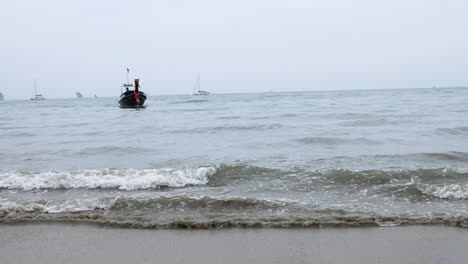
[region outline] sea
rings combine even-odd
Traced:
[[[266,228],[395,226],[400,225],[439,224],[468,228],[468,89],[458,88],[364,90],[237,94],[150,96],[144,109],[120,109],[116,98],[54,99],[42,101],[5,101],[0,103],[0,223],[86,223],[117,227],[157,229]]]

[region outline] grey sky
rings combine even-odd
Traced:
[[[193,88],[197,72],[201,72],[202,88],[218,93],[307,90],[394,88],[468,85],[468,26],[468,1],[416,0],[341,0],[311,1],[289,0],[285,1],[265,0],[237,1],[203,0],[198,1],[180,0],[155,1],[145,0],[123,1],[73,0],[3,1],[0,22],[2,37],[0,44],[0,91],[9,99],[27,99],[33,95],[34,79],[38,80],[40,90],[47,98],[72,97],[80,90],[85,96],[119,96],[120,85],[126,78],[126,67],[132,69],[132,77],[141,79],[142,89],[151,95],[164,94],[190,94]]]

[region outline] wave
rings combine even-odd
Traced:
[[[344,121],[338,124],[341,126],[350,127],[370,127],[379,126],[392,125],[396,125],[408,123],[412,122],[408,120],[396,119],[393,120],[388,118],[377,118],[373,119],[365,119],[350,121]]]
[[[52,213],[66,213],[102,210],[115,211],[117,212],[122,211],[146,210],[151,209],[152,213],[159,211],[169,212],[172,211],[189,212],[194,211],[200,212],[232,213],[246,212],[257,213],[263,211],[276,214],[286,209],[297,212],[301,210],[306,210],[306,207],[301,207],[300,204],[293,201],[281,200],[274,200],[241,197],[217,196],[200,196],[176,195],[170,196],[160,195],[162,196],[140,197],[112,197],[66,200],[48,200],[26,201],[11,201],[7,199],[0,199],[0,209],[8,211],[13,214],[29,212]],[[342,212],[339,210],[329,210],[329,212]],[[323,210],[315,210],[318,212],[326,212]]]
[[[283,125],[279,124],[256,124],[254,125],[233,125],[221,126],[208,128],[205,130],[212,131],[236,131],[241,130],[239,131],[250,130],[259,130],[263,131],[264,130],[277,129],[283,127]]]
[[[210,196],[193,197],[186,195],[180,195],[178,196],[165,196],[146,198],[127,198],[127,197],[115,199],[109,209],[112,210],[128,210],[156,208],[164,211],[173,210],[183,211],[187,210],[208,211],[212,211],[218,213],[236,213],[240,212],[245,213],[257,213],[262,211],[266,211],[270,213],[278,213],[285,210],[292,211],[306,210],[307,209],[292,201],[282,200],[272,200],[255,198],[241,197],[232,197],[220,196],[222,197]]]
[[[11,131],[4,134],[3,133],[3,137],[20,137],[25,138],[25,137],[29,138],[30,137],[34,137],[38,135],[36,133],[22,132],[15,131]]]
[[[227,120],[234,119],[239,119],[242,117],[240,116],[218,116],[220,117],[216,117],[216,119],[229,119]]]
[[[311,207],[289,201],[273,201],[249,198],[229,197],[182,197],[165,197],[141,199],[131,198],[73,200],[69,201],[51,201],[17,202],[0,200],[0,223],[42,222],[81,223],[89,223],[120,227],[158,229],[176,228],[189,229],[238,228],[285,228],[308,227],[347,227],[411,225],[424,224],[444,224],[468,228],[468,216],[440,214],[416,215],[385,215],[370,213],[355,212],[338,209]]]
[[[468,172],[461,172],[444,168],[438,169],[428,169],[406,170],[393,171],[373,170],[353,171],[344,169],[330,170],[322,172],[317,170],[316,174],[323,175],[322,178],[329,180],[335,184],[346,185],[375,185],[384,184],[401,181],[411,181],[418,180],[427,182],[436,181],[459,180],[468,180]]]
[[[17,189],[25,191],[45,189],[108,189],[131,190],[156,189],[163,187],[181,187],[201,185],[206,185],[211,187],[224,186],[230,186],[244,182],[257,182],[261,181],[266,187],[270,181],[280,181],[287,187],[299,190],[321,189],[325,186],[336,188],[346,187],[355,188],[364,188],[382,185],[394,186],[416,184],[431,184],[439,186],[450,184],[463,184],[468,182],[468,172],[464,172],[445,168],[431,169],[401,170],[359,170],[339,169],[309,170],[302,168],[279,169],[239,164],[178,169],[172,168],[148,169],[93,169],[70,171],[25,172],[19,171],[0,171],[0,189]],[[463,197],[463,195],[449,195],[446,197]]]
[[[131,153],[133,155],[137,153],[144,153],[149,151],[149,149],[138,147],[129,147],[107,146],[103,146],[101,147],[91,147],[85,148],[77,152],[77,155],[84,156],[94,155],[109,154],[119,154],[123,155]]]
[[[210,114],[214,111],[220,111],[229,110],[229,108],[225,107],[211,107],[209,108],[180,108],[174,109],[162,110],[162,112],[181,112],[185,113],[190,112],[210,112]]]
[[[298,116],[298,114],[294,113],[285,113],[287,114],[282,114],[278,116],[281,118],[293,118]]]
[[[420,169],[416,170],[388,171],[371,170],[363,171],[333,170],[322,173],[318,173],[320,176],[318,182],[325,186],[333,186],[336,188],[341,187],[348,188],[348,190],[363,191],[373,190],[373,192],[385,195],[398,196],[404,198],[429,198],[455,200],[468,199],[468,173],[445,169]]]
[[[328,145],[350,144],[378,144],[378,142],[364,138],[357,138],[351,139],[347,138],[327,137],[307,137],[296,140],[298,141],[298,142],[306,144]]]
[[[428,185],[420,187],[419,190],[424,194],[434,197],[442,199],[458,200],[463,199],[468,199],[468,184],[445,184],[443,185]]]
[[[423,184],[415,182],[407,182],[409,183],[387,185],[385,186],[381,186],[376,192],[384,195],[387,194],[393,196],[414,200],[429,199],[456,200],[461,200],[468,199],[468,184]]]
[[[245,179],[250,179],[261,176],[265,176],[274,177],[282,175],[286,175],[291,172],[277,169],[241,164],[239,165],[223,165],[219,166],[217,171],[215,175],[210,178],[209,185],[212,186],[221,186],[237,181]]]
[[[208,185],[213,187],[230,185],[238,183],[240,181],[255,181],[260,178],[263,182],[263,186],[267,186],[269,182],[273,182],[282,181],[282,188],[302,192],[307,192],[314,190],[345,188],[349,192],[353,191],[358,192],[364,191],[368,189],[372,189],[382,195],[397,195],[404,198],[415,197],[429,197],[439,199],[448,199],[453,200],[464,199],[468,199],[468,172],[463,172],[445,168],[433,169],[399,170],[361,170],[355,171],[344,169],[318,170],[310,171],[298,168],[287,170],[274,169],[261,167],[243,165],[231,166],[222,165],[218,167],[216,174],[211,177]]]
[[[180,169],[165,168],[161,169],[90,169],[70,171],[48,171],[42,172],[20,171],[0,171],[0,189],[16,189],[27,191],[45,189],[76,189],[80,188],[89,189],[114,189],[127,190],[150,189],[165,187],[180,187],[200,185],[208,185],[213,187],[227,185],[234,181],[265,175],[273,176],[286,174],[289,172],[269,168],[245,165],[221,165],[217,166]]]
[[[221,187],[230,189],[247,186],[261,186],[259,191],[266,192],[276,192],[280,194],[287,192],[296,192],[300,195],[311,192],[344,192],[356,194],[364,193],[369,196],[374,195],[391,198],[395,197],[413,200],[418,199],[468,200],[468,172],[459,171],[445,168],[404,170],[360,170],[338,169],[311,170],[303,168],[297,168],[279,169],[239,164],[177,169],[173,168],[147,169],[93,169],[69,171],[26,172],[16,171],[0,171],[0,189],[8,189],[26,191],[76,189],[104,189],[129,191],[140,190],[157,190],[168,187],[173,188],[179,188],[191,186],[205,186],[202,188],[214,188]],[[140,206],[139,201],[125,201],[136,209]],[[231,201],[232,205],[225,205],[229,207],[236,206],[237,201]],[[171,199],[169,203],[178,203],[177,199]]]
[[[436,129],[436,131],[444,134],[457,135],[468,135],[468,127],[457,127],[453,128],[440,128]]]
[[[214,133],[228,131],[262,131],[267,130],[278,129],[283,127],[283,125],[279,124],[255,124],[251,125],[228,125],[211,127],[191,128],[193,129],[179,130],[171,131],[171,133]]]
[[[416,155],[418,155],[429,158],[439,160],[444,160],[463,161],[468,161],[468,153],[463,152],[459,152],[451,151],[453,152],[441,153],[421,153]]]
[[[209,100],[197,99],[193,99],[195,100],[179,101],[169,103],[171,104],[185,104],[196,103],[200,103],[209,102]]]
[[[446,225],[464,228],[468,228],[468,217],[455,216],[451,217],[434,217],[422,218],[400,217],[396,216],[388,217],[371,216],[367,217],[343,217],[335,219],[307,218],[286,218],[242,219],[180,219],[163,222],[152,221],[139,218],[113,218],[103,214],[89,213],[46,215],[33,217],[29,215],[6,218],[0,217],[0,223],[14,224],[23,223],[59,223],[66,224],[70,223],[89,224],[95,224],[103,226],[138,229],[213,229],[242,228],[316,228],[339,227],[380,227],[416,225]]]
[[[79,122],[77,123],[72,123],[59,125],[56,127],[62,128],[73,127],[77,127],[88,126],[89,124],[90,123],[83,122]]]
[[[345,163],[348,169],[358,170],[373,169],[384,171],[400,169],[402,170],[414,170],[420,168],[436,169],[437,168],[451,168],[464,171],[468,170],[468,152],[461,152],[451,151],[449,152],[420,153],[373,155],[351,156],[337,156],[325,158],[319,158],[308,161],[306,166],[310,168],[314,167],[336,169],[343,168]]]
[[[176,169],[169,168],[161,169],[113,169],[91,170],[63,171],[35,172],[26,172],[10,171],[0,172],[0,188],[7,189],[19,189],[25,191],[43,189],[73,189],[77,188],[98,189],[114,189],[127,190],[148,189],[164,187],[183,187],[193,185],[204,185],[208,183],[209,177],[215,174],[217,170],[216,167],[198,167],[200,168]]]

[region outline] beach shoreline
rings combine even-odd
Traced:
[[[463,263],[468,257],[465,247],[468,242],[467,229],[438,225],[416,226],[348,228],[280,229],[243,229],[201,230],[153,230],[127,229],[78,224],[0,224],[0,249],[1,263],[117,263],[337,263]]]

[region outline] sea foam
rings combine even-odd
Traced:
[[[422,192],[427,195],[442,199],[449,199],[453,200],[464,199],[468,199],[468,184],[463,185],[461,184],[450,184],[446,185],[429,185],[424,188],[421,189]]]
[[[113,169],[91,170],[63,171],[35,172],[26,172],[10,171],[0,172],[0,188],[9,189],[20,189],[25,191],[43,189],[73,189],[77,188],[98,189],[117,189],[126,190],[149,189],[163,186],[172,187],[183,187],[193,185],[203,185],[208,183],[210,177],[216,173],[217,167],[200,167],[198,168],[174,169],[170,168],[156,169]]]

